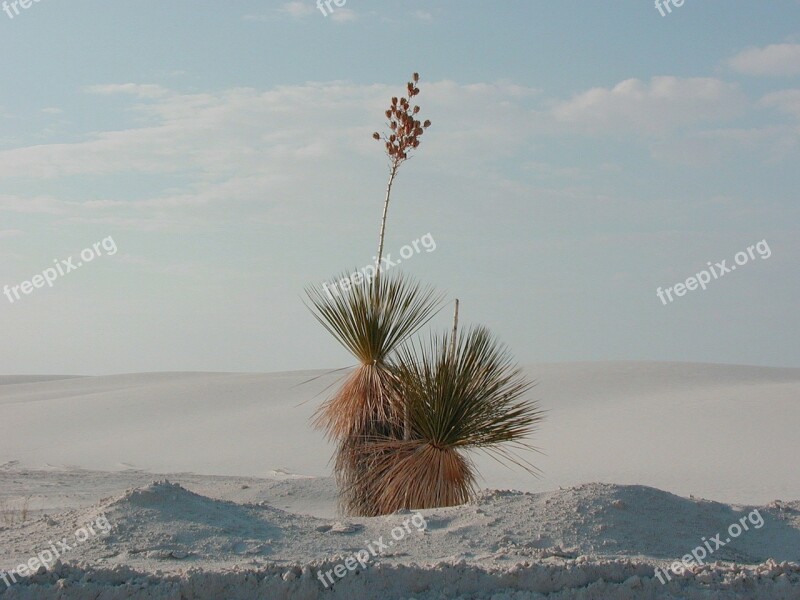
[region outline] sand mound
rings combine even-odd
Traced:
[[[474,504],[419,512],[424,527],[408,527],[412,512],[377,518],[324,519],[287,512],[264,502],[243,504],[210,498],[163,479],[101,501],[90,507],[47,516],[0,532],[1,565],[10,568],[47,547],[54,536],[65,537],[74,547],[51,569],[21,581],[0,594],[2,598],[180,598],[318,598],[536,598],[539,593],[551,598],[702,597],[709,589],[721,593],[714,598],[762,597],[791,598],[789,585],[800,585],[800,565],[789,561],[800,558],[800,503],[777,503],[760,507],[739,507],[697,499],[687,499],[649,487],[590,484],[538,494],[509,491],[486,491]],[[730,525],[743,521],[750,527],[711,555],[705,564],[663,585],[654,576],[655,566],[665,567],[719,533],[727,537]],[[386,548],[333,584],[324,585],[319,576],[380,539]],[[90,525],[98,532],[84,542],[74,543],[75,529]],[[283,492],[308,484],[308,480],[282,480]],[[406,533],[394,542],[395,531],[406,522]],[[99,531],[101,518],[109,524],[109,531]],[[79,583],[81,592],[70,596],[69,589]],[[748,590],[770,595],[741,596]],[[746,521],[756,510],[759,520]]]

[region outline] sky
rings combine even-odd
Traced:
[[[650,0],[455,2],[348,0],[319,9],[314,1],[156,1],[44,0],[0,6],[0,282],[0,374],[101,374],[159,371],[276,371],[342,367],[354,362],[318,324],[304,304],[304,289],[369,264],[376,252],[388,160],[371,133],[385,127],[384,109],[415,71],[420,73],[420,116],[433,121],[415,154],[399,171],[389,211],[385,250],[394,258],[415,239],[430,241],[396,268],[460,301],[461,323],[488,326],[521,363],[620,360],[687,361],[799,367],[800,226],[800,0],[691,0],[659,10]],[[449,308],[430,324],[435,331],[449,326]]]

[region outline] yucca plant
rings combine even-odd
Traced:
[[[526,438],[544,417],[535,400],[525,399],[533,384],[512,361],[506,349],[495,340],[484,327],[470,329],[456,344],[452,334],[432,337],[428,346],[410,345],[399,350],[393,367],[395,391],[407,403],[412,439],[378,435],[359,447],[361,463],[370,467],[362,476],[370,480],[374,496],[371,505],[372,515],[385,514],[402,509],[421,509],[462,504],[473,498],[476,488],[476,472],[468,452],[476,450],[485,452],[502,461],[514,463],[535,474],[537,469],[517,452],[533,450]]]
[[[312,311],[321,324],[357,359],[358,365],[349,375],[335,394],[321,405],[315,415],[314,424],[325,431],[338,445],[334,469],[340,488],[340,504],[346,512],[358,514],[364,513],[363,504],[369,502],[368,481],[364,478],[361,455],[358,449],[366,438],[402,436],[404,413],[403,402],[398,396],[390,359],[400,346],[430,320],[442,304],[442,297],[429,287],[424,287],[402,273],[394,273],[380,278],[364,279],[343,295],[332,295],[320,288],[307,288]]]
[[[365,278],[345,294],[333,296],[326,290],[312,288],[307,290],[316,317],[336,339],[355,356],[359,364],[335,394],[320,407],[313,420],[338,444],[334,469],[340,489],[340,505],[347,513],[366,514],[373,496],[360,449],[366,438],[403,436],[409,430],[403,402],[397,395],[389,360],[392,353],[431,318],[441,303],[441,299],[431,288],[425,288],[403,276],[388,278],[382,274],[382,260],[388,211],[393,184],[400,167],[420,144],[420,138],[431,123],[418,121],[419,105],[412,105],[412,99],[419,94],[419,74],[415,73],[407,84],[405,97],[393,97],[385,113],[387,120],[387,133],[374,132],[373,137],[384,142],[389,164],[389,174],[380,226],[374,278]]]
[[[535,468],[513,451],[531,448],[525,439],[543,417],[535,402],[523,398],[532,385],[512,362],[506,350],[483,328],[473,329],[458,341],[457,317],[451,334],[432,338],[428,347],[405,343],[432,318],[442,304],[442,297],[401,274],[384,274],[381,269],[388,210],[397,170],[420,144],[421,136],[432,123],[419,120],[420,107],[413,100],[419,93],[419,75],[414,73],[403,98],[393,97],[387,112],[387,132],[372,135],[384,143],[389,162],[389,177],[384,200],[374,276],[352,284],[346,293],[333,295],[325,288],[306,289],[315,318],[358,360],[358,365],[346,378],[342,386],[315,412],[314,423],[338,444],[333,468],[340,490],[340,507],[347,513],[365,516],[383,515],[403,508],[418,509],[461,504],[474,497],[477,473],[468,453],[480,449],[503,461],[514,462],[535,474]]]

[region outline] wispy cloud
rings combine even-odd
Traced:
[[[279,8],[269,9],[264,13],[244,15],[245,20],[266,22],[284,17],[288,17],[294,19],[303,19],[314,15],[318,16],[322,16],[321,12],[318,8],[315,0],[294,0],[283,4]],[[351,22],[357,20],[359,16],[356,12],[350,9],[342,7],[338,7],[330,1],[322,5],[325,10],[325,15],[330,17],[332,21],[339,23]]]
[[[338,8],[330,14],[330,17],[333,21],[341,23],[349,22],[357,20],[358,16],[357,13],[350,9],[344,8]]]
[[[800,89],[792,89],[769,93],[763,97],[758,103],[762,106],[776,109],[786,114],[793,115],[800,118]]]
[[[793,76],[800,75],[800,44],[791,43],[769,45],[761,48],[756,47],[748,48],[730,59],[728,63],[731,68],[740,73],[748,75],[761,76]]]
[[[578,94],[568,101],[558,103],[552,110],[553,116],[562,123],[575,125],[586,131],[606,132],[613,131],[630,131],[655,133],[669,130],[675,127],[707,120],[725,119],[742,114],[746,106],[746,99],[737,86],[714,78],[682,78],[671,76],[658,76],[647,82],[636,79],[624,80],[612,88],[595,88]]]
[[[245,15],[243,19],[251,21],[269,21],[285,17],[297,19],[305,18],[317,12],[312,3],[299,0],[294,0],[282,4],[279,8],[269,9],[263,13]]]
[[[61,215],[67,212],[69,203],[61,201],[57,198],[50,196],[40,195],[23,197],[10,194],[0,194],[0,212],[8,212],[26,214],[55,215]]]
[[[124,84],[106,84],[85,86],[84,90],[88,93],[102,95],[121,94],[129,94],[141,98],[159,98],[169,94],[168,90],[159,85],[126,83]]]
[[[104,84],[85,87],[86,93],[128,96],[131,108],[148,117],[146,125],[92,133],[79,142],[32,145],[0,152],[0,180],[55,180],[80,177],[88,180],[117,175],[157,176],[161,190],[132,198],[129,194],[80,202],[66,201],[50,195],[0,195],[0,211],[44,214],[77,222],[145,230],[155,227],[179,228],[188,211],[191,219],[211,219],[211,215],[229,214],[232,206],[241,215],[268,214],[275,210],[301,212],[334,182],[358,195],[352,172],[365,160],[374,160],[379,171],[383,158],[370,133],[379,127],[386,100],[401,90],[403,86],[359,85],[346,82],[325,82],[267,89],[235,88],[213,93],[183,93],[148,84]],[[426,147],[432,164],[462,172],[487,152],[508,153],[527,141],[531,132],[530,103],[539,98],[538,91],[510,83],[459,84],[447,81],[425,83],[424,111],[443,135],[432,136]],[[297,202],[285,203],[286,196],[304,196]]]
[[[232,214],[249,219],[291,219],[324,203],[325,191],[335,185],[342,195],[359,195],[359,168],[380,169],[382,159],[370,135],[380,124],[387,97],[398,94],[398,86],[335,81],[261,89],[237,88],[205,93],[185,93],[155,85],[130,83],[93,85],[85,88],[86,93],[127,96],[129,107],[148,117],[140,126],[91,133],[78,142],[31,145],[0,152],[0,180],[54,181],[137,175],[152,176],[157,185],[144,192],[75,201],[44,193],[26,195],[0,194],[0,212],[37,213],[56,219],[141,230],[179,230],[189,222],[196,228]],[[422,110],[434,123],[425,146],[427,169],[469,179],[487,168],[487,161],[529,156],[535,140],[568,132],[577,135],[623,132],[636,134],[637,144],[645,140],[655,154],[689,148],[685,154],[702,158],[720,151],[716,146],[758,153],[773,143],[772,157],[794,152],[797,125],[760,130],[735,129],[685,132],[685,124],[718,124],[719,120],[742,114],[749,106],[737,86],[716,79],[657,77],[647,82],[631,78],[610,88],[589,89],[565,100],[549,99],[538,89],[507,82],[461,84],[453,81],[424,82]],[[580,173],[571,167],[530,160],[518,164],[527,174],[568,179]],[[791,116],[798,114],[797,90],[765,95],[760,104]]]
[[[775,126],[770,127],[748,128],[737,127],[695,131],[684,136],[661,140],[654,143],[651,149],[653,157],[660,162],[703,168],[713,165],[722,165],[725,161],[746,159],[755,164],[773,164],[797,161],[800,148],[800,137],[796,128]]]

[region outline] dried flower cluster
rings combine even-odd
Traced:
[[[385,112],[388,122],[389,131],[382,135],[377,132],[373,133],[373,138],[377,140],[384,140],[387,154],[392,162],[393,166],[397,166],[409,157],[411,150],[419,146],[421,137],[426,129],[431,125],[431,121],[427,120],[423,122],[416,118],[421,108],[417,105],[412,105],[412,98],[421,92],[416,85],[419,80],[419,73],[414,73],[411,81],[407,83],[407,93],[405,98],[392,97],[390,108]]]

